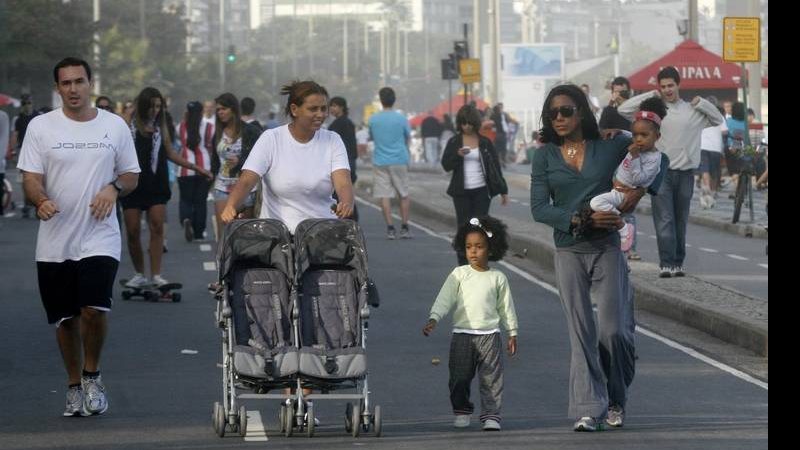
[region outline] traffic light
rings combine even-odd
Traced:
[[[227,55],[227,59],[228,63],[234,63],[236,60],[236,55],[235,46],[233,45],[229,45],[228,48]]]
[[[468,44],[466,40],[461,40],[457,41],[454,41],[454,53],[456,61],[469,58]]]

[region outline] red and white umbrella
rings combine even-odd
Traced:
[[[20,107],[21,103],[19,99],[0,93],[0,106],[5,106],[10,105],[14,107]]]

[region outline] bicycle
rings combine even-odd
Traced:
[[[759,157],[765,150],[765,146],[756,148],[748,145],[736,149],[738,158],[740,163],[740,171],[734,197],[734,211],[732,221],[733,225],[739,221],[742,207],[746,198],[748,203],[750,222],[754,222],[753,191],[753,184],[752,177],[757,174],[757,165]]]

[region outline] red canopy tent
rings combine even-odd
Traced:
[[[452,107],[453,120],[459,108],[461,108],[464,104],[464,96],[462,95],[452,96],[452,102],[451,106],[448,106],[448,101],[444,100],[432,108],[431,111],[437,119],[442,120],[445,113],[449,115]],[[409,124],[413,128],[420,126],[423,120],[429,116],[429,113],[422,113],[413,117],[409,120]],[[481,99],[473,96],[469,101],[475,101],[477,107],[482,111],[489,106],[486,102]]]
[[[736,98],[736,89],[740,88],[741,66],[737,64],[725,62],[720,56],[707,50],[693,40],[686,40],[670,52],[629,76],[630,85],[633,90],[640,91],[652,90],[657,88],[657,73],[664,67],[673,66],[677,69],[681,77],[680,87],[683,94],[689,94],[685,91],[704,91],[704,95],[710,95],[709,90],[716,91],[724,91],[719,98]],[[762,78],[762,87],[767,88],[767,78]]]
[[[20,107],[21,104],[19,99],[14,98],[10,96],[0,93],[0,106],[4,106],[11,105],[15,107]]]

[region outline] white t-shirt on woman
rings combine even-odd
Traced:
[[[485,186],[486,183],[480,156],[479,148],[471,148],[469,153],[464,156],[464,189],[476,189]]]
[[[340,137],[337,133],[322,129],[318,130],[308,143],[300,143],[292,136],[287,124],[276,128],[267,130],[260,136],[251,151],[242,169],[249,170],[262,176],[263,196],[260,218],[270,218],[282,220],[293,234],[300,221],[310,218],[336,218],[330,207],[334,202],[332,195],[334,191],[331,175],[334,171],[342,169],[350,170],[346,149]]]

